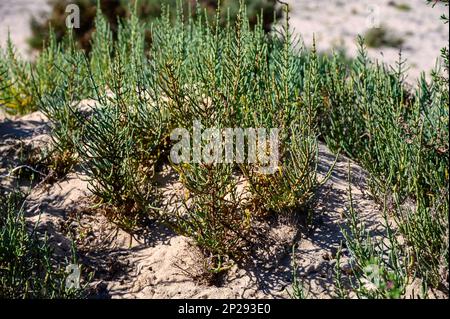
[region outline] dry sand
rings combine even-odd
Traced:
[[[329,298],[333,296],[332,266],[336,251],[342,239],[340,228],[345,222],[343,214],[347,204],[348,172],[348,159],[341,156],[330,179],[322,190],[311,228],[306,229],[294,220],[282,217],[271,221],[260,247],[249,263],[235,265],[216,287],[200,281],[203,261],[196,247],[188,238],[174,234],[163,226],[151,225],[142,233],[131,235],[120,230],[100,214],[91,212],[86,177],[81,170],[71,173],[64,179],[51,185],[41,185],[32,189],[27,201],[27,219],[33,223],[40,222],[39,228],[49,233],[51,242],[59,254],[70,256],[71,234],[75,237],[83,263],[97,271],[92,285],[100,298],[288,298],[292,279],[292,264],[294,260],[298,267],[298,274],[310,289],[310,298]],[[0,154],[3,160],[0,166],[0,175],[4,175],[18,163],[17,150],[26,145],[43,148],[48,144],[48,124],[42,113],[36,112],[24,117],[0,122]],[[355,203],[372,230],[376,230],[380,225],[381,216],[377,207],[367,194],[365,182],[366,174],[356,163],[351,163],[353,177],[351,183]],[[333,163],[335,156],[321,145],[319,171],[323,175]],[[1,186],[10,187],[14,179],[4,176],[0,181]],[[348,258],[344,255],[342,267],[348,267]],[[175,180],[168,178],[166,188],[170,188]],[[296,248],[293,256],[291,251],[294,244]]]

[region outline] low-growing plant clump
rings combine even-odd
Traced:
[[[394,1],[390,1],[388,4],[393,7],[400,11],[408,11],[412,10],[411,6],[409,4],[405,3],[399,3]]]
[[[368,47],[373,48],[389,47],[392,48],[401,48],[402,44],[404,43],[404,39],[402,38],[393,31],[385,26],[378,26],[380,27],[375,27],[368,30],[366,32],[364,35],[365,43]]]
[[[83,294],[83,288],[69,287],[66,280],[68,275],[65,269],[72,262],[67,262],[62,266],[49,244],[46,235],[44,238],[37,232],[36,225],[29,225],[26,221],[24,215],[24,195],[18,191],[8,192],[1,190],[0,199],[0,298],[4,299],[9,298],[81,298]]]

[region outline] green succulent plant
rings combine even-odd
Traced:
[[[270,214],[308,214],[322,183],[317,177],[318,145],[322,140],[336,153],[340,152],[359,162],[368,172],[371,194],[383,208],[386,218],[384,239],[377,243],[369,239],[355,209],[351,208],[347,218],[350,227],[345,234],[351,257],[358,263],[351,286],[361,297],[382,298],[404,297],[406,284],[415,276],[421,278],[425,286],[444,289],[448,270],[448,210],[449,158],[449,130],[448,49],[442,49],[442,67],[435,70],[428,79],[424,74],[413,87],[405,84],[406,66],[401,55],[396,66],[388,67],[369,59],[363,38],[359,39],[359,54],[352,61],[337,53],[327,56],[299,47],[297,38],[291,35],[287,7],[283,27],[267,34],[263,18],[252,25],[242,2],[236,14],[222,21],[225,10],[220,6],[210,18],[199,6],[188,16],[181,7],[162,10],[161,16],[149,28],[134,10],[114,27],[102,11],[97,8],[90,53],[76,46],[76,34],[68,34],[61,43],[53,34],[34,64],[25,63],[13,54],[11,44],[0,56],[0,105],[7,111],[14,104],[19,113],[39,109],[49,116],[57,158],[74,158],[84,169],[100,209],[113,221],[129,231],[141,226],[143,220],[152,219],[165,223],[181,234],[192,238],[204,253],[211,272],[227,270],[232,260],[246,257],[251,251],[254,230]],[[262,175],[256,171],[262,163],[174,163],[168,153],[174,144],[169,138],[175,128],[191,129],[195,120],[207,128],[279,128],[280,159],[272,175]],[[162,163],[169,165],[178,175],[184,196],[174,197],[175,206],[166,207],[156,180]],[[362,283],[367,274],[363,269],[376,264],[383,280],[375,290],[368,290]],[[20,100],[29,98],[32,106],[21,109]],[[84,111],[80,106],[87,98],[91,107]],[[238,185],[243,179],[245,186]]]

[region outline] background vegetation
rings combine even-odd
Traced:
[[[32,48],[41,50],[44,43],[48,43],[50,35],[50,26],[57,41],[60,42],[67,33],[66,20],[67,13],[65,11],[68,4],[76,4],[80,9],[80,28],[75,29],[74,37],[83,49],[90,50],[92,35],[95,29],[95,18],[97,14],[98,5],[109,23],[113,34],[116,35],[119,27],[119,20],[129,17],[134,8],[134,1],[114,0],[78,0],[74,1],[64,0],[48,0],[52,9],[49,18],[45,13],[41,19],[33,19],[31,23],[32,35],[29,42]],[[211,0],[190,0],[182,2],[185,16],[199,14],[214,17],[219,4],[222,9],[222,14],[218,22],[223,26],[227,21],[228,14],[232,23],[235,22],[239,7],[239,1],[221,0],[223,1]],[[249,22],[253,26],[257,24],[257,17],[263,12],[263,26],[266,31],[270,31],[272,23],[281,17],[281,11],[275,7],[276,0],[254,0],[247,1]],[[164,7],[168,6],[174,14],[177,0],[141,0],[137,2],[137,15],[144,23],[150,23],[161,16]],[[151,32],[146,32],[146,41],[151,42]],[[197,4],[202,10],[197,12]]]

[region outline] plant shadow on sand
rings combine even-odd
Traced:
[[[93,204],[85,199],[90,197],[86,175],[80,170],[70,173],[63,179],[54,183],[32,188],[27,199],[26,212],[28,221],[32,224],[39,223],[38,231],[47,234],[58,255],[71,256],[72,241],[76,244],[78,260],[83,266],[85,274],[92,274],[90,288],[91,298],[215,298],[288,298],[293,276],[293,263],[297,264],[297,273],[308,286],[312,296],[324,298],[332,296],[332,286],[331,263],[343,238],[341,230],[345,223],[344,215],[348,201],[348,159],[340,155],[328,182],[318,192],[317,206],[313,210],[308,224],[306,214],[300,213],[296,217],[279,215],[271,217],[257,228],[256,241],[246,262],[239,262],[222,276],[218,276],[212,286],[204,282],[204,261],[198,258],[201,253],[193,243],[185,237],[177,235],[164,226],[151,221],[134,234],[128,234],[106,219],[104,215],[90,208]],[[23,142],[34,147],[41,147],[48,144],[46,122],[37,112],[24,118],[6,121],[0,124],[2,152],[9,167],[15,163],[11,158],[11,148],[17,147],[16,140],[21,137]],[[351,186],[356,205],[369,229],[376,229],[382,220],[376,205],[367,194],[366,173],[356,164],[351,161]],[[335,156],[325,147],[320,144],[318,170],[319,178],[324,175],[333,164]],[[161,192],[174,192],[180,186],[177,176],[170,173],[162,175],[159,181]],[[2,173],[7,171],[2,160]],[[1,184],[8,184],[5,178]]]

